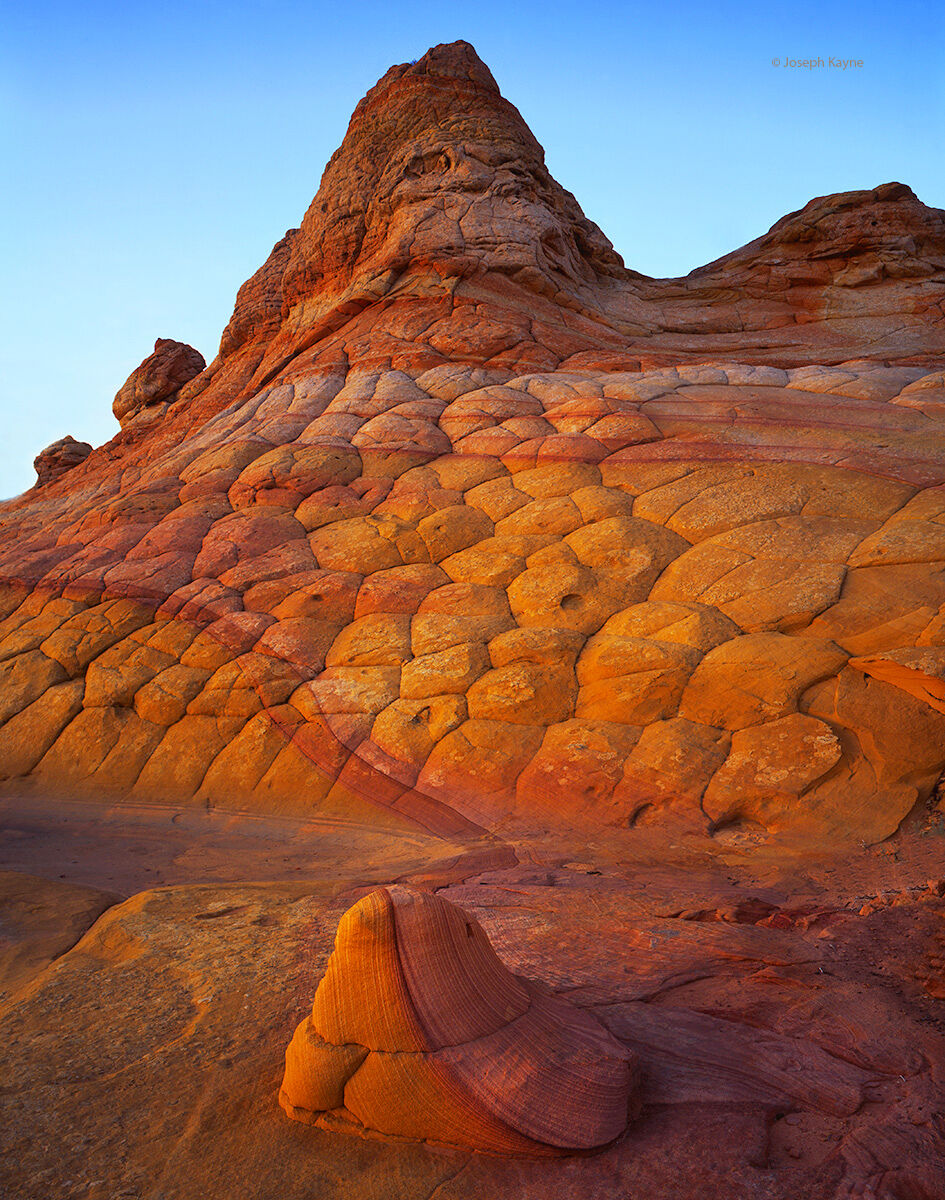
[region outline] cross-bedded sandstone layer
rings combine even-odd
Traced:
[[[468,44],[456,42],[390,71],[362,101],[299,230],[290,231],[240,293],[216,359],[203,371],[189,347],[164,341],[119,392],[123,432],[67,471],[6,506],[0,531],[0,769],[45,789],[341,817],[389,827],[472,837],[507,824],[647,825],[706,833],[733,827],[878,841],[930,796],[945,763],[941,691],[945,630],[945,217],[898,184],[816,200],[743,249],[680,280],[651,280],[625,269],[605,237],[546,171],[541,149]]]
[[[317,990],[310,1015],[297,1027],[288,1048],[279,1101],[288,1116],[307,1123],[343,1127],[346,1121],[359,1131],[409,1137],[505,1155],[550,1155],[599,1148],[621,1136],[639,1108],[639,1066],[635,1056],[589,1013],[555,998],[548,987],[514,974],[500,961],[475,917],[457,905],[418,889],[396,886],[371,891],[342,916],[326,972]]]

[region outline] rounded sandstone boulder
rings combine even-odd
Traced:
[[[348,1122],[358,1131],[428,1140],[503,1154],[555,1154],[604,1146],[624,1132],[637,1103],[638,1073],[636,1057],[588,1013],[551,996],[545,988],[510,972],[496,955],[480,925],[462,909],[437,896],[398,885],[375,890],[351,908],[341,919],[328,969],[316,993],[311,1015],[298,1027],[288,1049],[279,1103],[292,1119],[338,1128]]]
[[[49,445],[36,456],[33,463],[37,476],[37,485],[41,486],[58,478],[66,472],[85,460],[92,451],[92,447],[89,443],[77,441],[71,435],[67,436]]]
[[[144,408],[172,400],[184,385],[206,368],[205,358],[190,345],[170,339],[158,338],[155,343],[154,351],[133,371],[116,395],[113,404],[113,413],[123,427]]]

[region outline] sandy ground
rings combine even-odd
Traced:
[[[109,890],[125,897],[148,888],[173,884],[343,878],[383,862],[385,874],[412,871],[462,858],[480,869],[494,860],[495,865],[514,861],[499,841],[455,843],[434,836],[399,834],[341,821],[303,821],[213,810],[131,805],[110,805],[24,794],[0,795],[0,870],[23,871],[49,879]]]
[[[386,878],[434,876],[442,870],[450,883],[487,870],[532,863],[581,874],[617,876],[638,896],[655,902],[690,897],[743,897],[746,889],[760,890],[772,903],[828,902],[847,906],[926,887],[945,877],[945,815],[914,821],[897,837],[875,846],[814,846],[807,840],[733,835],[673,838],[660,831],[608,829],[567,833],[510,827],[500,836],[457,842],[422,833],[404,834],[336,820],[298,820],[228,811],[131,804],[103,804],[18,791],[0,795],[0,868],[130,896],[145,889],[173,884],[340,880],[379,869]]]

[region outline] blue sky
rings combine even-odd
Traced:
[[[113,394],[159,336],[187,340],[212,359],[238,289],[288,227],[298,225],[357,100],[391,64],[418,58],[431,44],[463,38],[471,41],[544,146],[549,168],[616,245],[629,267],[654,275],[679,275],[744,243],[815,195],[902,180],[928,204],[945,208],[943,5],[929,2],[760,5],[756,3],[574,4],[479,1],[475,6],[366,0],[345,4],[272,2],[37,3],[7,8],[0,48],[0,149],[7,176],[0,194],[0,239],[6,278],[1,298],[0,393],[5,435],[0,446],[0,496],[14,494],[33,483],[32,457],[66,432],[99,445],[118,431],[110,410]],[[863,59],[861,70],[773,68],[771,59],[831,57]]]

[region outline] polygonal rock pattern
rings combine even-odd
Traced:
[[[663,806],[640,772],[662,776],[662,792],[702,820],[700,799],[721,765],[716,754],[652,759],[652,733],[684,719],[687,743],[724,747],[741,730],[772,727],[765,754],[796,753],[778,723],[808,710],[810,690],[868,655],[882,711],[901,711],[922,672],[875,664],[941,646],[945,595],[937,486],[918,488],[905,453],[897,481],[841,466],[850,449],[838,432],[834,463],[706,462],[716,443],[662,439],[688,457],[634,456],[628,446],[584,460],[567,457],[568,433],[549,432],[532,456],[469,454],[455,448],[398,470],[318,431],[333,412],[350,412],[349,394],[397,395],[409,385],[434,405],[443,373],[390,371],[313,376],[269,390],[211,422],[194,444],[170,447],[136,468],[138,483],[114,494],[93,492],[52,523],[23,509],[8,515],[7,575],[42,571],[30,590],[11,584],[2,627],[4,724],[0,736],[5,772],[155,795],[234,800],[257,807],[289,804],[375,812],[378,802],[414,819],[419,795],[439,800],[474,822],[492,823],[507,812],[623,822]],[[823,831],[843,831],[846,804],[817,776],[750,809],[765,828],[804,825],[812,811]],[[877,793],[861,835],[889,834],[941,770],[943,754],[918,766],[902,725],[903,769],[894,789]],[[651,379],[682,397],[698,372],[687,370],[616,377],[600,371],[567,376],[567,395],[651,390]],[[835,770],[873,780],[886,769],[875,719],[863,711],[854,723]],[[506,412],[517,398],[556,416],[555,373],[515,377],[503,372]],[[291,418],[298,433],[290,445],[274,448],[265,430]],[[473,369],[450,368],[450,391],[479,382]],[[838,373],[866,386],[880,369]],[[831,393],[817,392],[808,416],[822,413]],[[347,763],[354,796],[334,784]],[[734,759],[711,793],[737,774]],[[357,781],[386,778],[387,792]],[[744,385],[719,382],[737,398]]]
[[[218,357],[204,371],[182,349],[160,347],[120,393],[163,418],[126,420],[122,433],[59,479],[5,506],[0,534],[0,772],[60,790],[328,816],[450,833],[506,822],[648,824],[707,831],[729,824],[873,841],[887,837],[932,790],[945,762],[938,655],[945,646],[945,284],[945,218],[898,185],[818,199],[736,253],[679,281],[649,280],[625,271],[606,239],[547,173],[539,146],[469,46],[458,42],[390,71],[362,103],[305,219],[241,291]],[[798,747],[818,746],[806,773],[794,770]]]
[[[506,1154],[545,1154],[602,1146],[623,1133],[638,1097],[637,1060],[593,1016],[552,996],[549,990],[511,973],[501,964],[476,920],[445,899],[400,885],[372,891],[346,913],[339,924],[333,955],[315,997],[312,1013],[297,1029],[286,1054],[286,1070],[279,1099],[288,1116],[311,1123],[333,1118],[329,1128],[355,1124],[363,1131],[435,1141]]]

